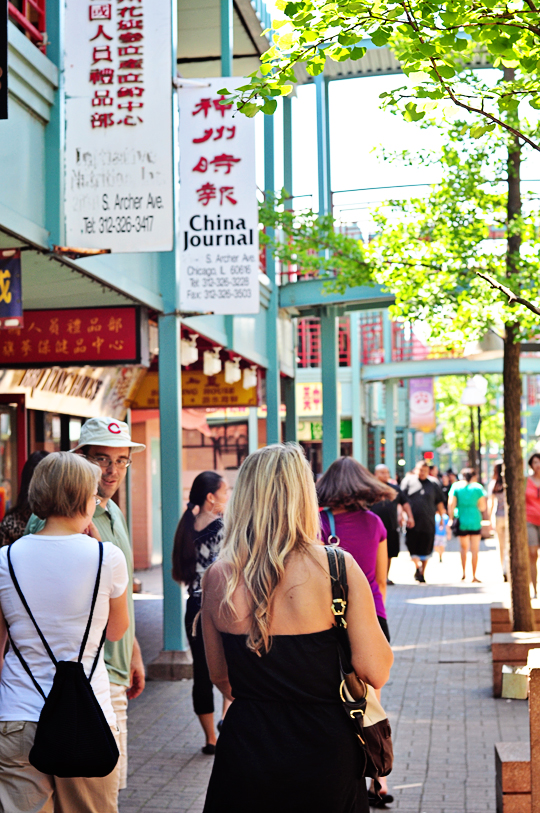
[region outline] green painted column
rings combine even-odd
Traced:
[[[180,586],[171,577],[171,563],[174,535],[183,510],[182,453],[182,409],[179,296],[179,248],[175,237],[172,251],[159,254],[159,272],[160,290],[163,301],[163,314],[159,316],[159,349],[160,451],[162,517],[163,591],[163,650],[156,660],[148,665],[148,676],[155,679],[178,679],[191,676],[191,666],[184,626],[184,605]],[[176,137],[172,138],[173,161],[173,211],[176,215],[178,208],[178,143]],[[172,40],[171,45],[173,70],[176,74],[177,32],[176,4],[171,2]],[[171,91],[172,130],[175,135],[178,131],[178,109],[176,97]]]
[[[373,428],[374,446],[374,465],[377,466],[382,462],[381,457],[381,426],[376,424]]]
[[[233,0],[220,0],[220,28],[221,50],[221,76],[233,76]]]
[[[340,455],[340,418],[338,400],[338,329],[337,308],[333,306],[327,306],[321,309],[321,372],[323,415],[322,467],[324,472]]]
[[[276,263],[272,250],[268,247],[266,251],[266,272],[271,284],[271,294],[268,309],[266,315],[266,348],[268,363],[266,374],[267,430],[267,444],[277,443],[281,441],[280,403],[281,399],[277,325],[278,313],[278,297],[279,291],[276,281]],[[274,141],[274,119],[272,115],[264,116],[264,159],[265,191],[274,193],[275,188]],[[273,235],[273,229],[266,229],[269,236]]]
[[[397,396],[397,383],[396,379],[390,379],[385,382],[385,462],[390,471],[391,476],[394,477],[396,473],[396,437],[395,414],[395,400]]]
[[[359,462],[363,463],[365,454],[365,449],[363,441],[362,412],[361,387],[361,359],[360,336],[360,312],[354,311],[349,314],[350,322],[350,343],[351,365],[351,407],[353,450],[353,457]]]
[[[327,134],[327,113],[325,83],[323,75],[315,76],[316,102],[317,145],[318,175],[318,194],[319,200],[318,209],[320,215],[327,214],[329,209],[328,202],[329,193],[328,186],[328,178],[329,174],[328,165]]]
[[[64,2],[57,2],[47,5],[47,32],[48,38],[47,57],[57,66],[59,86],[55,93],[54,103],[50,110],[50,119],[44,130],[44,137],[45,157],[44,155],[46,201],[45,216],[45,224],[49,234],[49,244],[64,245],[64,171],[65,137],[65,105],[63,47],[65,33],[64,24]]]
[[[293,185],[293,162],[292,139],[292,100],[289,95],[283,98],[283,148],[284,178],[283,183],[284,187],[291,196],[294,194]],[[294,208],[292,196],[291,199],[285,202],[285,208],[291,210]]]
[[[327,187],[327,211],[332,214],[333,208],[332,194],[331,173],[331,158],[330,135],[330,118],[329,93],[330,79],[325,76],[324,83],[325,99],[324,106],[325,128],[326,163],[326,171],[327,179],[326,183]]]

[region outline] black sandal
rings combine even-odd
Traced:
[[[378,809],[385,809],[387,804],[391,804],[394,800],[394,798],[391,794],[385,793],[377,794],[370,790],[368,790],[368,799],[370,807]]]

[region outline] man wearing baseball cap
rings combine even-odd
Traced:
[[[134,608],[132,595],[133,573],[133,558],[127,526],[123,514],[112,498],[125,478],[131,459],[131,453],[142,452],[146,446],[132,441],[126,422],[107,417],[91,418],[82,426],[79,443],[72,451],[84,455],[87,459],[101,468],[102,475],[98,491],[101,501],[95,511],[92,524],[88,530],[90,535],[102,540],[112,542],[122,550],[127,561],[130,583],[127,588],[130,623],[128,630],[121,640],[114,642],[105,641],[104,658],[111,685],[111,698],[120,733],[119,790],[127,786],[127,701],[140,695],[145,685],[145,673],[140,648],[135,636]],[[43,528],[45,522],[32,514],[25,533],[35,533]]]

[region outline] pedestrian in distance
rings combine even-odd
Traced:
[[[406,542],[411,558],[416,566],[415,579],[421,583],[425,583],[425,569],[433,551],[436,524],[434,516],[438,513],[441,518],[445,512],[443,492],[437,479],[429,477],[429,469],[426,460],[419,460],[412,473],[406,474],[401,483],[401,488],[409,500],[415,523],[414,527],[407,529]]]
[[[488,485],[487,493],[488,495],[488,516],[495,531],[498,545],[504,581],[508,581],[509,561],[509,551],[507,527],[507,517],[506,494],[503,473],[503,460],[494,463],[492,478]]]
[[[462,567],[463,571],[462,580],[466,579],[466,568],[467,554],[470,547],[472,563],[472,580],[475,584],[480,582],[476,575],[481,534],[482,513],[487,509],[486,493],[483,487],[478,481],[478,476],[476,470],[472,468],[465,468],[460,472],[463,479],[453,484],[449,492],[448,509],[448,514],[453,523],[453,530],[460,542]]]
[[[414,527],[414,520],[408,499],[398,486],[390,481],[390,472],[386,464],[378,464],[375,468],[375,477],[381,482],[386,484],[396,492],[393,499],[384,499],[374,503],[370,507],[371,511],[379,516],[385,527],[387,534],[387,543],[388,561],[387,584],[391,586],[395,583],[389,579],[389,573],[392,559],[398,557],[400,549],[400,529],[404,514],[406,519],[406,527]]]
[[[53,683],[55,667],[16,589],[8,564],[8,550],[18,584],[36,622],[56,659],[60,661],[76,661],[84,637],[95,587],[101,544],[84,533],[92,519],[97,504],[101,469],[81,457],[65,452],[49,454],[37,466],[30,484],[28,499],[32,511],[44,521],[44,528],[0,549],[0,810],[6,813],[50,813],[53,809],[59,813],[117,813],[119,763],[109,776],[61,778],[40,772],[30,763],[29,758],[44,700],[12,646],[2,662],[9,628],[11,637],[36,682],[47,696]],[[105,540],[97,597],[82,662],[86,676],[90,674],[106,626],[107,641],[116,642],[122,639],[129,625],[127,594],[128,574],[126,560],[121,549]],[[118,731],[102,649],[90,684],[116,739]]]
[[[133,556],[126,521],[120,509],[112,499],[125,479],[131,460],[131,453],[143,452],[146,446],[132,441],[127,423],[110,417],[89,419],[82,427],[79,442],[72,452],[84,457],[99,467],[101,474],[98,490],[100,501],[86,530],[94,538],[109,541],[120,548],[127,562],[129,579],[128,595],[128,606],[130,622],[127,632],[120,640],[114,642],[106,640],[104,648],[104,658],[111,685],[111,698],[120,734],[119,791],[127,787],[127,715],[128,701],[141,695],[145,685],[145,670],[140,648],[135,636],[135,624],[133,594]],[[44,522],[34,515],[30,519],[26,529],[26,533],[35,533],[43,528]]]
[[[337,543],[344,550],[351,554],[368,580],[372,593],[378,621],[389,643],[390,636],[385,605],[388,568],[387,530],[380,516],[367,508],[369,503],[373,509],[382,499],[392,507],[396,497],[394,489],[379,477],[375,477],[364,467],[352,457],[341,457],[332,464],[318,481],[316,487],[320,507],[321,533],[324,544]],[[376,807],[391,803],[394,797],[388,794],[387,778],[382,776],[379,780],[381,787],[379,796],[375,795],[373,782],[369,796],[370,804]]]
[[[193,686],[192,693],[194,712],[198,716],[207,741],[202,749],[204,754],[214,755],[217,739],[214,721],[213,685],[210,677],[206,660],[200,615],[202,592],[201,583],[203,574],[216,558],[220,548],[223,525],[222,516],[229,494],[228,485],[220,475],[213,471],[204,471],[195,478],[190,491],[188,505],[180,521],[175,535],[172,560],[173,564],[172,576],[177,582],[185,584],[189,590],[185,616],[185,625],[193,660]],[[218,726],[219,730],[230,702],[224,695],[221,720]]]
[[[339,700],[340,679],[337,640],[327,553],[320,542],[317,498],[312,473],[301,448],[294,444],[267,446],[249,455],[240,468],[236,485],[225,513],[223,544],[217,561],[206,571],[203,581],[202,624],[211,680],[233,703],[223,723],[203,813],[297,813],[304,810],[313,813],[368,813],[366,785],[358,780],[359,742]],[[379,625],[368,581],[352,557],[345,552],[349,597],[346,614],[354,668],[358,676],[380,690],[388,678],[393,654]]]
[[[535,453],[529,458],[528,465],[533,474],[527,477],[525,497],[526,499],[526,513],[530,566],[532,588],[534,597],[537,598],[537,566],[538,552],[540,548],[540,453]]]
[[[443,500],[445,508],[447,510],[448,500],[448,494],[450,490],[452,484],[449,477],[448,473],[441,473],[440,480],[441,490],[443,494]]]
[[[26,526],[30,518],[32,512],[29,505],[28,498],[28,492],[31,479],[35,469],[39,462],[50,453],[46,451],[34,451],[25,463],[21,475],[21,481],[16,504],[9,509],[6,514],[0,525],[0,546],[7,545],[24,535]]]
[[[447,542],[451,540],[452,536],[451,524],[447,513],[443,513],[442,519],[438,512],[435,516],[435,531],[434,550],[439,556],[439,561],[442,565],[443,559],[443,553],[445,552]]]

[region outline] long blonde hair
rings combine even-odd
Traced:
[[[293,551],[305,552],[316,541],[319,528],[317,498],[312,474],[301,447],[292,443],[267,446],[249,455],[241,466],[234,490],[225,513],[223,542],[219,558],[231,567],[221,608],[238,617],[231,599],[242,578],[247,589],[252,607],[252,617],[247,643],[249,649],[258,653],[269,650],[272,605],[276,590],[284,575],[287,556]]]

